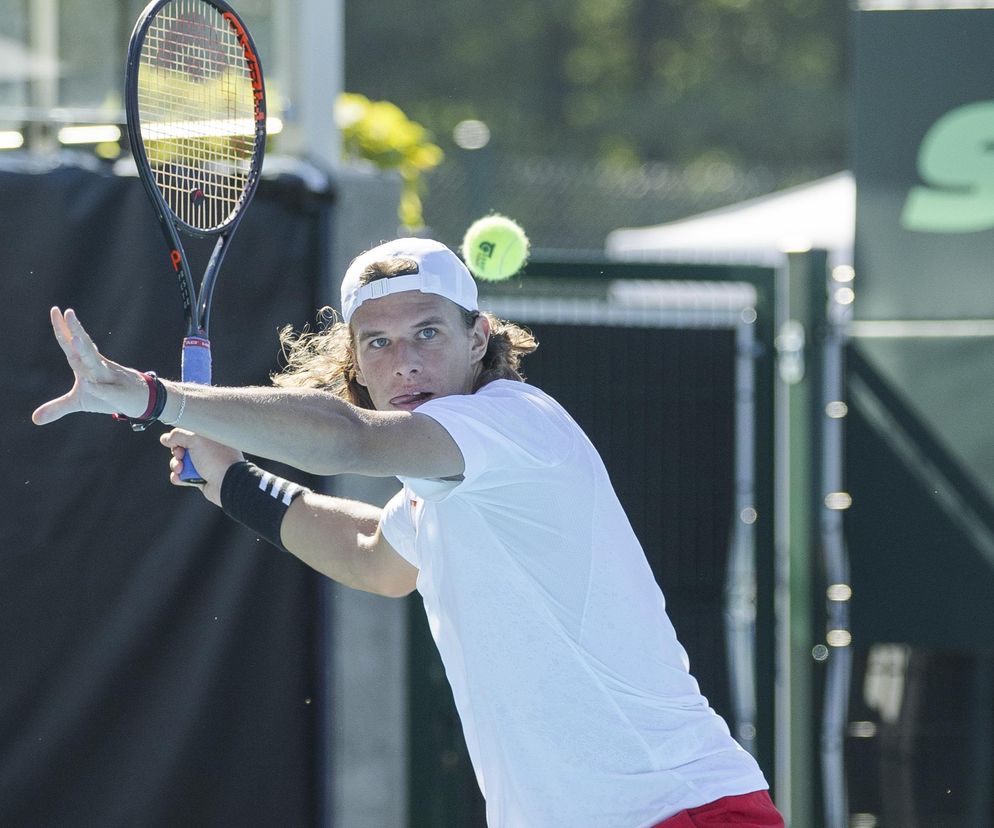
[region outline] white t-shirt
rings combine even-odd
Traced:
[[[688,659],[665,612],[664,599],[595,449],[569,415],[548,395],[523,383],[499,380],[470,395],[434,399],[416,409],[440,423],[460,447],[466,465],[463,479],[456,481],[402,479],[405,488],[385,507],[381,528],[390,544],[419,570],[417,584],[452,690],[477,778],[486,800],[488,824],[494,828],[643,828],[685,809],[728,796],[768,788],[756,761],[732,739],[725,723],[709,706],[688,670]]]

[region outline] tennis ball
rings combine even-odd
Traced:
[[[498,281],[510,278],[520,271],[527,259],[529,251],[529,241],[523,229],[516,222],[504,216],[495,214],[477,220],[467,230],[462,243],[462,254],[468,268],[479,280]]]

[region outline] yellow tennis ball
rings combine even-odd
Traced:
[[[529,241],[523,229],[514,221],[504,216],[494,214],[477,220],[467,230],[462,243],[462,254],[468,268],[479,280],[496,281],[507,279],[519,272],[527,260],[529,249]]]

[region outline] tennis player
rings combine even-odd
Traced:
[[[53,328],[77,380],[69,393],[38,408],[32,418],[40,425],[75,411],[118,413],[144,425],[157,419],[177,426],[161,438],[172,451],[171,480],[178,485],[182,457],[188,450],[204,479],[203,494],[234,518],[331,578],[356,588],[394,597],[419,590],[454,696],[491,826],[511,828],[628,828],[712,826],[783,826],[760,769],[701,695],[667,614],[656,582],[596,450],[570,416],[550,396],[520,380],[518,361],[536,347],[527,331],[479,312],[475,282],[456,254],[437,242],[405,238],[376,247],[353,261],[342,282],[342,321],[316,334],[291,339],[288,373],[276,378],[278,388],[220,388],[168,382],[103,358],[72,311],[52,310]],[[404,487],[384,508],[325,496],[267,473],[245,460],[242,451],[322,475],[348,472],[399,478]]]

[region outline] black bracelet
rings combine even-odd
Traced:
[[[116,420],[129,422],[133,431],[144,431],[161,416],[166,404],[167,395],[165,387],[154,372],[149,371],[141,374],[148,386],[149,394],[148,404],[143,414],[136,418],[132,418],[120,413],[111,415]]]
[[[304,487],[267,472],[247,461],[241,461],[229,467],[222,481],[220,496],[222,508],[226,514],[277,547],[286,551],[281,541],[280,530],[284,516],[294,499],[309,490]]]

